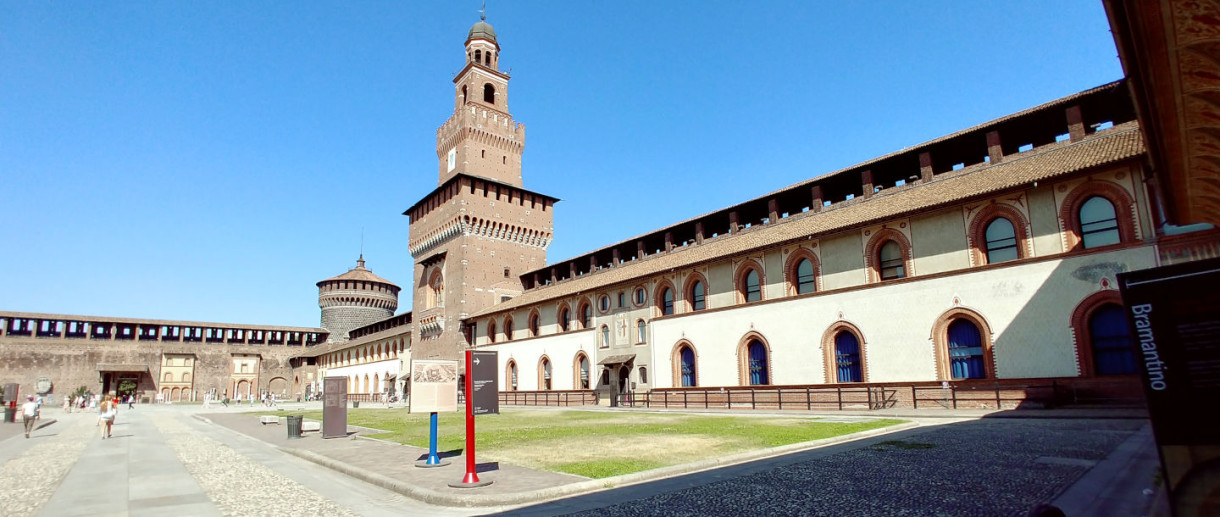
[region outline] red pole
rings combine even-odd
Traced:
[[[473,412],[472,373],[472,351],[466,350],[465,355],[466,367],[465,385],[466,401],[465,407],[466,413],[466,473],[461,483],[465,484],[480,483],[476,471],[475,448],[475,421]]]

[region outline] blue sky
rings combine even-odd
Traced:
[[[409,310],[412,259],[407,251],[408,219],[400,213],[438,185],[434,131],[453,113],[452,77],[463,66],[463,40],[478,16],[479,2],[0,2],[0,215],[5,235],[0,251],[0,310],[316,327],[319,321],[316,282],[352,268],[362,245],[370,269],[404,288],[399,311]],[[502,46],[501,69],[512,69],[508,103],[516,120],[527,125],[523,172],[526,188],[559,197],[549,261],[554,262],[1022,109],[1117,79],[1123,74],[1100,1],[1000,2],[488,2],[488,17]]]

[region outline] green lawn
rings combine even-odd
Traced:
[[[602,478],[746,451],[815,440],[895,425],[903,421],[888,419],[856,423],[819,422],[816,418],[766,418],[746,416],[720,416],[568,410],[564,411],[519,409],[501,409],[501,414],[476,417],[477,454],[480,461],[500,461],[531,468],[569,473],[594,478]],[[429,415],[390,409],[348,409],[348,424],[386,431],[370,437],[426,448],[429,441]],[[439,414],[438,452],[458,451],[465,446],[464,412]],[[321,420],[321,411],[302,412],[306,418]]]

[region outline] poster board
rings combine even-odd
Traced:
[[[472,415],[493,414],[498,414],[498,353],[494,351],[467,351],[470,355],[469,364],[470,399],[472,407]]]
[[[344,377],[326,377],[324,381],[323,404],[323,438],[347,437],[347,397],[348,379]]]
[[[1220,506],[1220,427],[1202,422],[1220,399],[1220,259],[1210,259],[1119,274],[1117,278],[1126,311],[1132,344],[1139,364],[1150,417],[1172,506],[1176,515],[1201,515]]]
[[[457,412],[458,374],[458,361],[446,360],[411,360],[411,383],[409,412],[414,413],[449,412]]]

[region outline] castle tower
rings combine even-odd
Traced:
[[[437,130],[438,187],[403,213],[410,217],[409,250],[415,260],[412,357],[423,359],[437,358],[456,359],[469,341],[459,323],[466,315],[521,293],[522,287],[518,274],[545,266],[547,249],[553,234],[552,209],[558,199],[524,189],[521,162],[525,131],[524,125],[514,122],[508,110],[508,75],[499,71],[500,48],[493,27],[484,20],[473,25],[465,42],[465,66],[454,79],[455,110],[452,116]]]
[[[349,331],[381,320],[393,316],[397,308],[399,287],[392,283],[374,274],[366,267],[362,254],[357,261],[356,267],[340,275],[318,282],[319,294],[318,304],[321,309],[321,327],[330,331],[328,342],[341,342],[347,340]]]

